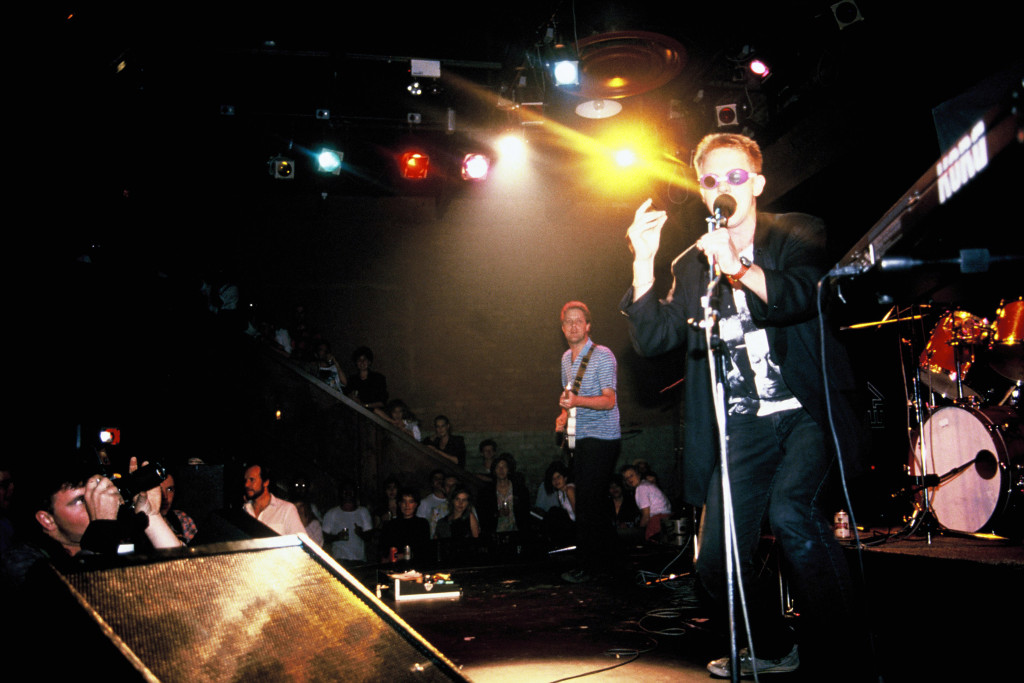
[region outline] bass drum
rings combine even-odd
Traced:
[[[938,485],[929,489],[931,507],[937,521],[943,528],[967,533],[988,532],[1014,537],[1020,537],[1024,494],[1024,441],[1017,412],[1008,407],[995,406],[981,410],[957,407],[941,407],[927,419],[917,441],[910,467],[912,476],[937,475],[944,478]],[[922,468],[922,450],[925,454]]]

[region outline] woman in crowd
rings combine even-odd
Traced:
[[[441,557],[446,560],[457,561],[469,560],[475,552],[477,540],[480,536],[480,524],[477,514],[472,505],[470,492],[464,486],[457,486],[452,493],[451,500],[452,511],[438,522],[435,535],[441,546]]]
[[[180,541],[184,544],[189,544],[197,534],[197,527],[191,516],[181,510],[174,508],[173,504],[176,494],[176,482],[173,474],[169,470],[167,476],[160,484],[161,494],[161,514]]]
[[[395,476],[391,475],[384,480],[383,487],[383,495],[382,500],[377,510],[375,511],[376,521],[375,527],[379,529],[386,523],[401,516],[399,508],[399,482]]]
[[[404,402],[399,399],[394,399],[389,401],[385,409],[376,409],[374,412],[379,416],[405,432],[418,441],[422,438],[418,422]]]
[[[415,515],[419,500],[417,492],[409,488],[400,490],[398,495],[399,517],[389,521],[381,528],[380,549],[382,563],[393,563],[408,560],[418,563],[430,564],[432,560],[430,553],[430,530],[429,521]]]
[[[514,458],[508,453],[502,453],[496,458],[492,467],[492,482],[484,489],[479,501],[479,511],[482,530],[484,534],[500,545],[511,543],[514,535],[525,529],[529,513],[530,499],[528,490],[516,475]]]
[[[640,513],[633,496],[628,494],[625,490],[625,485],[621,474],[614,474],[609,484],[609,503],[612,509],[612,519],[620,538],[627,538],[638,541],[642,536],[638,528]]]
[[[346,376],[333,354],[328,342],[322,340],[315,346],[313,366],[314,374],[322,381],[337,391],[343,391],[348,381]]]
[[[544,530],[550,546],[554,548],[559,548],[573,545],[575,534],[575,485],[569,481],[568,471],[565,465],[559,461],[554,461],[548,468],[545,475],[545,481],[554,493],[556,504],[547,511],[544,518]]]

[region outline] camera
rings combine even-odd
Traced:
[[[106,475],[118,490],[125,504],[132,505],[133,498],[138,494],[160,485],[168,476],[166,468],[158,463],[150,463],[125,476],[115,474]]]

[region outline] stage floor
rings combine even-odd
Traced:
[[[689,553],[672,546],[634,548],[625,560],[622,572],[583,584],[565,584],[559,574],[571,566],[571,557],[545,558],[507,564],[450,569],[454,579],[462,588],[461,598],[395,603],[387,589],[381,598],[420,634],[455,663],[472,681],[552,682],[583,676],[594,681],[705,681],[712,677],[704,668],[708,660],[728,654],[727,641],[713,632],[696,597]],[[860,558],[852,548],[847,549],[852,566],[865,568],[865,603],[874,636],[877,667],[885,681],[913,681],[925,676],[941,676],[941,680],[1001,680],[1021,670],[1013,659],[1019,650],[1024,586],[1024,546],[999,540],[933,534],[929,544],[927,536],[896,538],[864,550]],[[846,668],[852,659],[872,659],[872,654],[836,642],[836,671]],[[353,573],[373,591],[378,579],[376,568],[362,567]],[[822,681],[822,676],[800,673],[771,675],[772,681]],[[675,573],[677,578],[655,582],[656,577]]]

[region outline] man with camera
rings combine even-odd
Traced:
[[[26,541],[5,554],[3,560],[4,578],[11,585],[21,585],[35,562],[48,561],[60,566],[80,553],[109,554],[117,553],[122,541],[147,539],[154,549],[179,547],[181,543],[160,513],[161,493],[158,479],[156,485],[138,493],[126,489],[126,493],[132,497],[131,506],[126,506],[121,492],[111,479],[95,472],[99,466],[90,466],[74,461],[51,462],[49,467],[28,477],[25,495],[17,505],[22,506],[21,524],[28,528]],[[134,456],[129,465],[129,473],[135,473],[138,468]],[[122,481],[133,480],[131,474]]]

